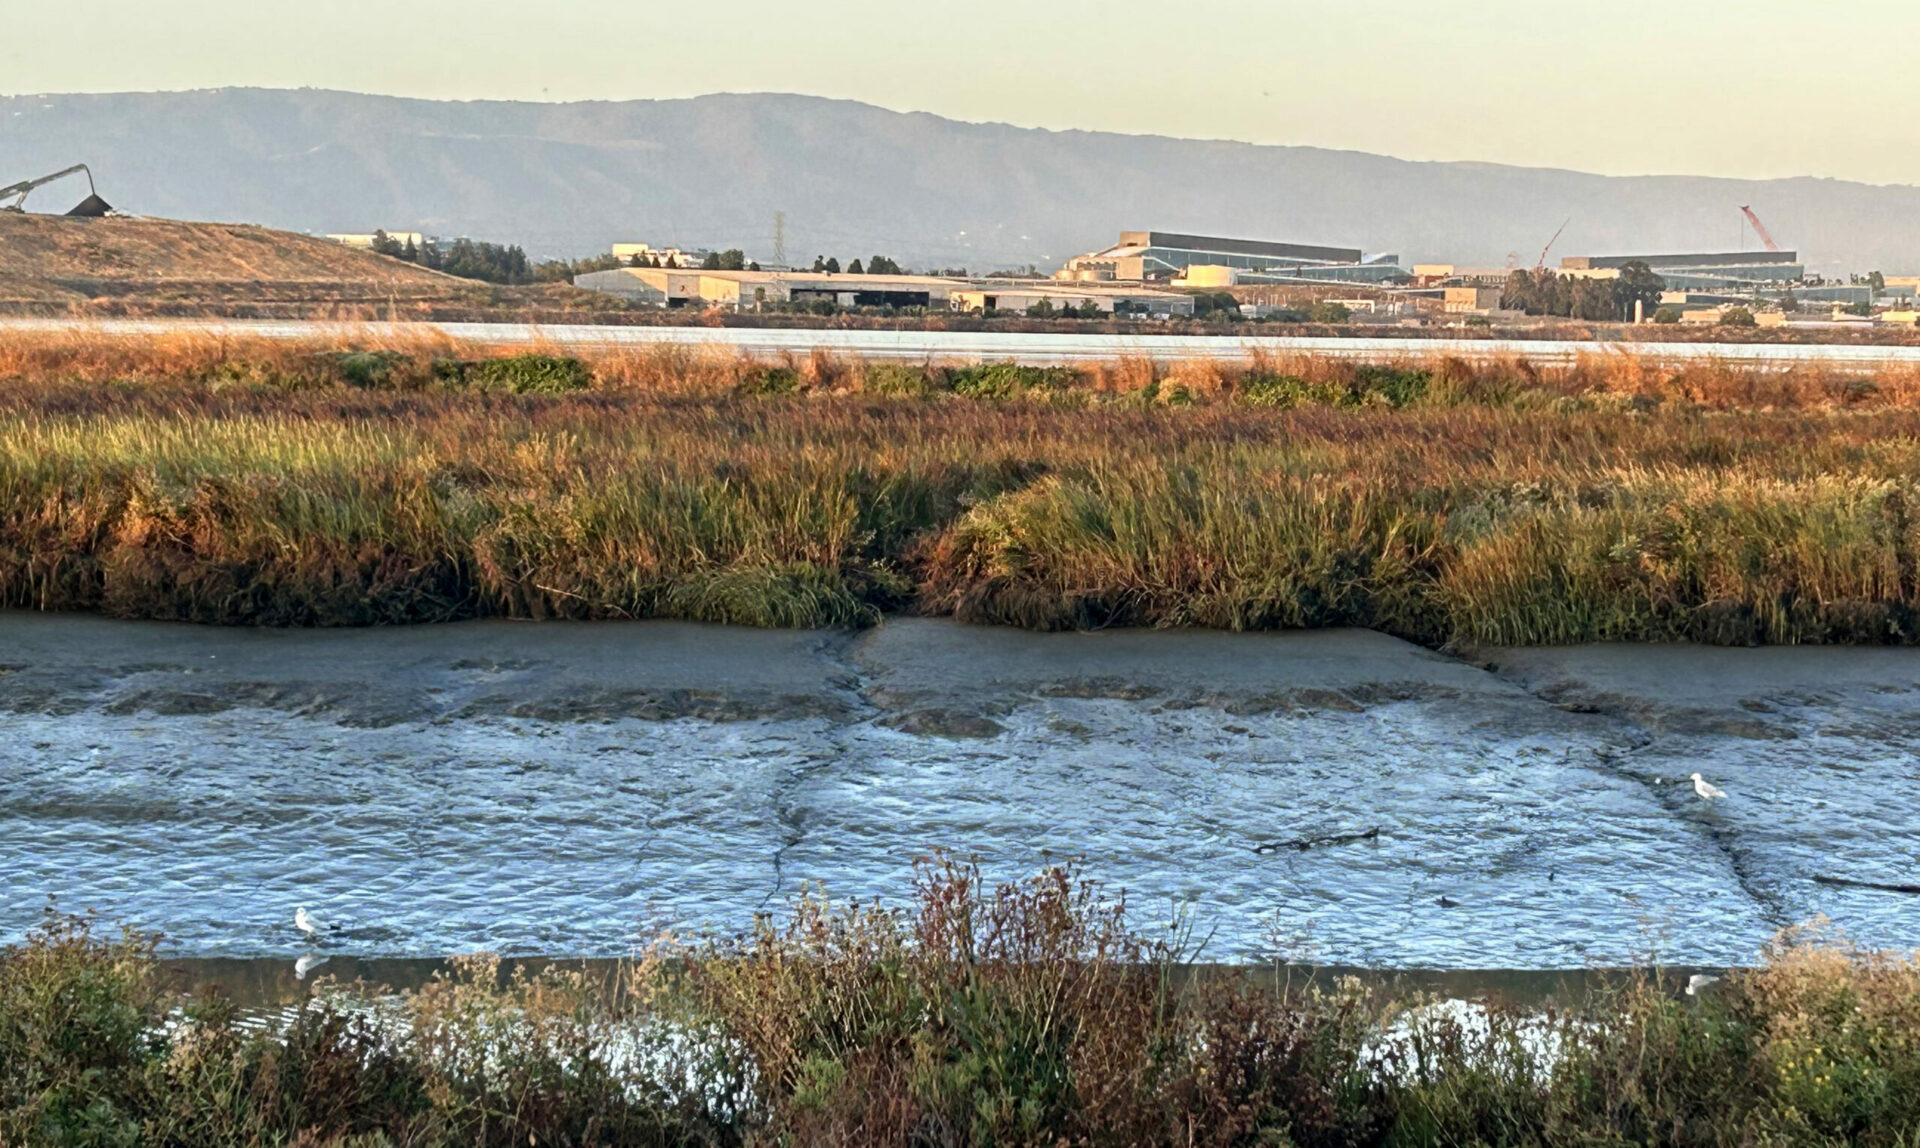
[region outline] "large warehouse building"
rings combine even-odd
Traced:
[[[695,304],[740,307],[764,303],[833,302],[843,306],[872,306],[949,308],[954,290],[967,286],[966,281],[932,276],[860,275],[794,272],[684,270],[630,267],[576,275],[575,286],[671,307]]]
[[[1669,290],[1730,290],[1755,289],[1801,282],[1807,274],[1795,251],[1755,252],[1563,257],[1560,269],[1567,274],[1584,277],[1614,277],[1630,262],[1643,262],[1666,281]]]
[[[1155,231],[1121,232],[1117,246],[1073,258],[1056,275],[1057,279],[1076,282],[1128,281],[1143,282],[1185,279],[1193,268],[1225,269],[1211,274],[1215,281],[1226,276],[1238,281],[1382,282],[1405,275],[1394,255],[1367,256],[1363,250]]]
[[[574,285],[664,307],[707,306],[750,309],[765,304],[830,302],[842,307],[885,307],[982,312],[1027,310],[1043,303],[1051,309],[1091,307],[1106,314],[1164,317],[1192,315],[1194,308],[1193,296],[1140,286],[1112,284],[1062,284],[1050,281],[977,280],[915,275],[856,275],[839,273],[687,270],[627,267],[575,276]]]

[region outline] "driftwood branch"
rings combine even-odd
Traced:
[[[1338,846],[1377,840],[1382,832],[1378,826],[1364,832],[1322,835],[1281,842],[1262,843],[1252,850],[1258,856],[1290,850],[1304,852],[1316,848]]]
[[[1892,884],[1872,882],[1816,874],[1812,879],[1817,883],[1830,886],[1866,889],[1912,895],[1920,895],[1920,884]]]

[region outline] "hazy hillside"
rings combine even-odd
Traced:
[[[246,221],[299,230],[413,229],[523,243],[533,255],[592,253],[616,238],[743,248],[768,258],[775,211],[787,212],[790,259],[887,253],[915,263],[965,264],[977,270],[1032,261],[1045,265],[1110,242],[1122,227],[1221,232],[1398,252],[1407,258],[1502,263],[1512,251],[1529,265],[1563,219],[1574,219],[1554,254],[1733,247],[1741,237],[1740,204],[1753,203],[1779,239],[1819,267],[1920,271],[1920,189],[1809,179],[1751,182],[1684,177],[1617,178],[1480,164],[1413,163],[1360,153],[971,124],[840,101],[781,95],[714,96],[688,100],[549,104],[419,101],[331,92],[239,89],[185,93],[0,97],[0,184],[84,160],[94,166],[103,196],[125,210],[180,218]],[[53,211],[85,192],[64,186],[40,192],[32,206]]]

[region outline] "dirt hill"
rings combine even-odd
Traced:
[[[410,308],[424,304],[485,305],[496,292],[487,285],[452,277],[319,238],[255,226],[125,217],[94,219],[0,212],[0,308],[38,310],[98,309],[156,311],[191,305],[256,305],[266,312]]]

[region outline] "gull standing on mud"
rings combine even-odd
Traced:
[[[327,927],[310,916],[302,905],[297,908],[294,917],[295,927],[303,933],[310,940],[318,940],[328,931]]]
[[[1696,996],[1709,987],[1718,982],[1721,977],[1703,974],[1696,974],[1691,976],[1685,990],[1687,996]]]
[[[1701,773],[1696,772],[1691,775],[1694,790],[1702,799],[1709,800],[1725,799],[1727,795],[1725,791],[1705,781]]]

